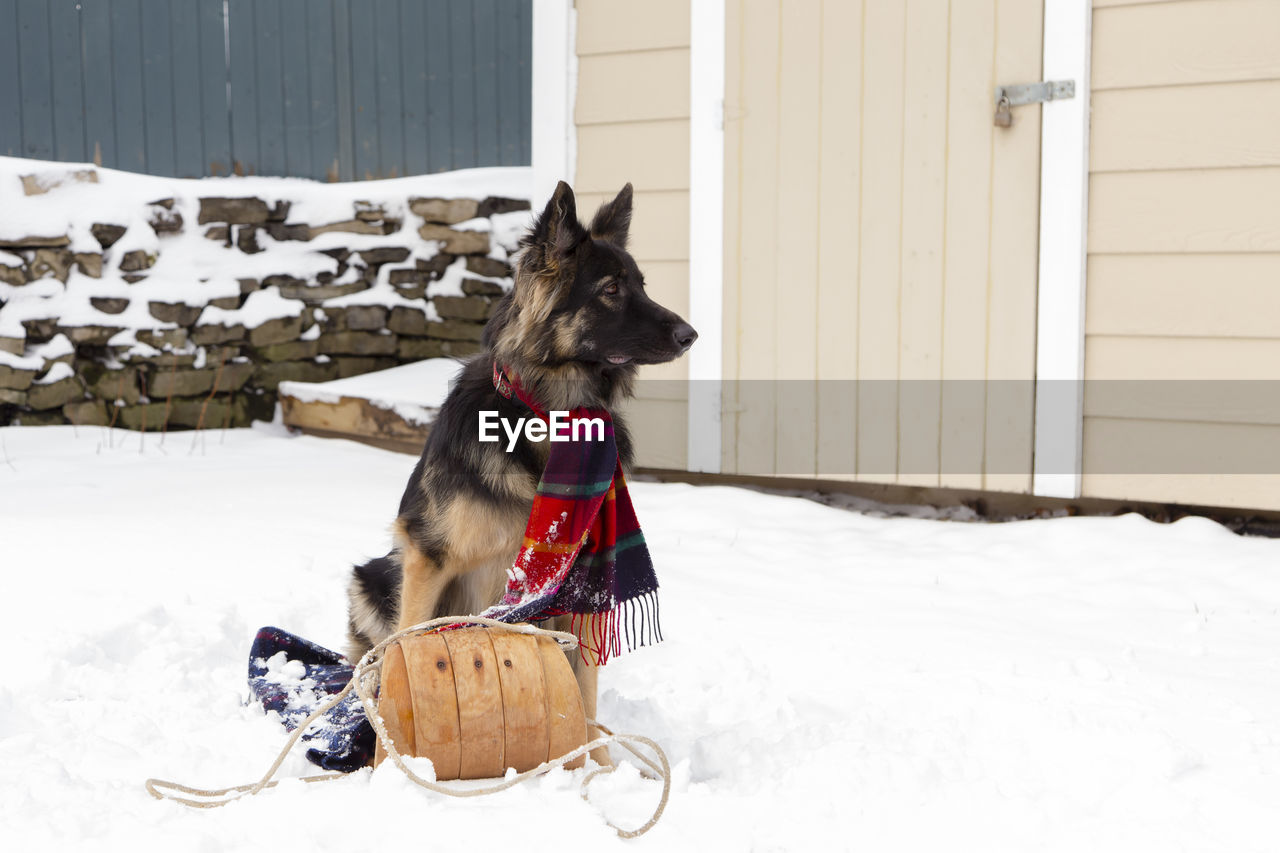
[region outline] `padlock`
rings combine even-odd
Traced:
[[[1006,128],[1012,126],[1012,114],[1010,108],[1010,99],[1006,96],[1001,96],[998,102],[994,116],[994,126]]]

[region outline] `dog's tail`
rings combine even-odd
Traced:
[[[354,567],[348,591],[349,605],[347,658],[354,663],[372,646],[394,632],[397,626],[402,569],[397,555],[393,552]]]

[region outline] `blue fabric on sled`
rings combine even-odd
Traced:
[[[268,711],[278,712],[287,730],[293,731],[317,708],[349,683],[355,669],[337,653],[275,627],[264,627],[258,631],[250,651],[248,684],[252,693]],[[314,723],[301,738],[310,745],[306,753],[308,760],[328,770],[350,772],[366,765],[374,754],[375,734],[354,692]],[[283,658],[271,660],[283,652]]]

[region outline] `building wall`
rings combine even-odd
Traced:
[[[618,3],[613,0],[576,0],[578,77],[575,119],[577,134],[577,167],[575,183],[580,215],[587,220],[599,204],[609,200],[629,181],[636,189],[630,248],[645,275],[650,296],[683,316],[688,317],[689,197],[689,79],[690,0],[653,0],[643,3]],[[642,369],[636,401],[627,409],[633,431],[639,436],[637,465],[683,470],[687,453],[687,366],[680,362]]]
[[[1090,496],[1268,508],[1280,508],[1280,477],[1274,476],[1280,444],[1280,401],[1270,385],[1216,382],[1192,385],[1184,380],[1276,380],[1280,378],[1280,114],[1280,5],[1270,0],[1183,0],[1147,4],[1098,0],[1094,3],[1088,249],[1083,492]],[[1105,384],[1101,380],[1140,380],[1129,385]]]
[[[229,0],[174,0],[165,3],[134,0],[0,0],[0,155],[80,162],[173,177],[237,174],[292,176],[334,181],[404,176],[477,166],[522,165],[530,163],[531,0]]]
[[[1040,108],[1017,107],[1011,129],[992,127],[992,87],[1040,79],[1042,5],[1021,0],[924,0],[907,4],[805,0],[726,0],[724,375],[722,469],[727,473],[822,477],[914,485],[1028,492],[1032,459]],[[1280,206],[1280,137],[1273,128],[1280,106],[1280,5],[1266,0],[1096,0],[1093,26],[1083,489],[1084,496],[1275,508],[1280,505],[1280,477],[1255,472],[1280,471],[1280,413],[1263,386],[1157,386],[1153,380],[1280,380]],[[577,182],[585,215],[629,179],[638,188],[633,246],[659,299],[684,312],[688,293],[689,0],[640,5],[578,0]],[[674,382],[645,384],[633,413],[643,432],[642,465],[682,469],[685,459],[684,366],[678,364],[644,374]]]
[[[802,0],[730,0],[727,4],[725,263],[725,375],[730,381],[724,417],[724,472],[828,477],[903,484],[1028,491],[1031,471],[1039,172],[1039,106],[1018,108],[1012,128],[992,126],[994,86],[1040,79],[1042,4],[1016,0],[930,0],[908,3]]]

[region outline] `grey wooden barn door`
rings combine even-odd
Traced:
[[[0,154],[52,160],[97,162],[105,166],[160,175],[190,177],[231,173],[298,176],[326,180],[368,179],[489,165],[529,164],[531,0],[0,0]]]

